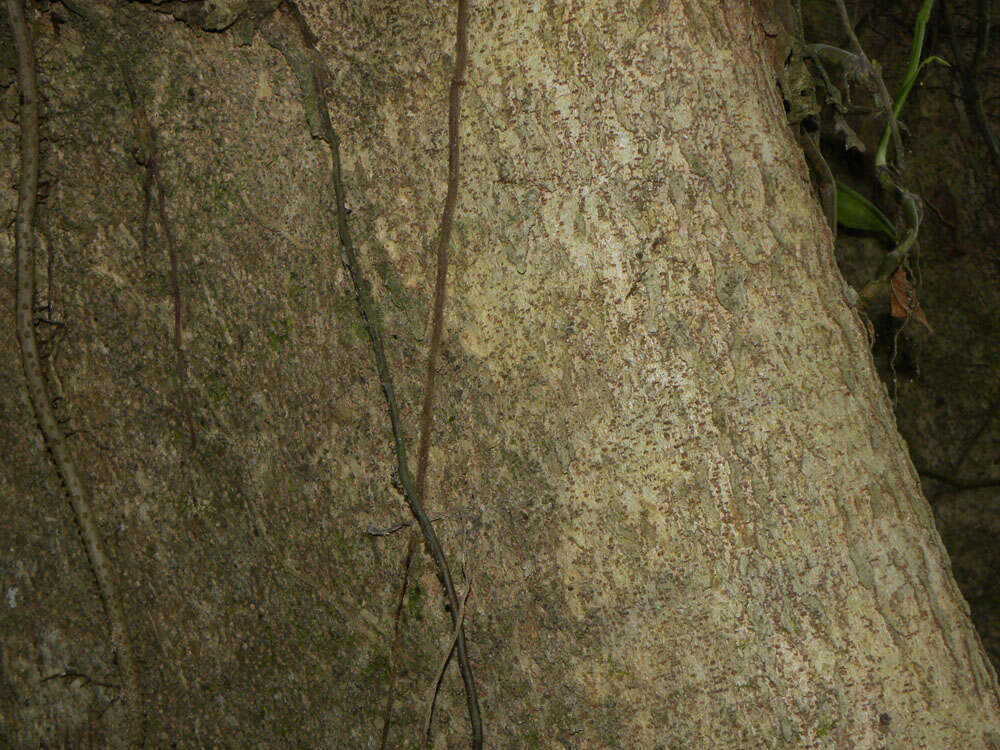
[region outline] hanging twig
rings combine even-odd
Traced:
[[[33,228],[38,183],[39,159],[38,93],[33,50],[20,0],[5,0],[17,57],[17,70],[21,96],[20,118],[21,128],[21,175],[15,235],[16,273],[16,329],[22,355],[22,364],[34,413],[54,462],[68,493],[110,626],[112,647],[118,664],[123,688],[128,743],[135,747],[142,746],[144,733],[141,697],[137,670],[115,582],[113,567],[104,552],[89,499],[78,471],[55,416],[40,366],[40,360],[33,326],[32,309],[34,295]]]

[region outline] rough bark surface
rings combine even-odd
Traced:
[[[998,683],[974,631],[832,258],[831,241],[763,57],[763,30],[748,9],[722,3],[643,0],[631,3],[474,3],[469,32],[470,57],[463,100],[463,174],[455,226],[427,504],[453,565],[476,581],[464,619],[489,747],[1000,747]],[[295,69],[246,24],[211,33],[158,16],[151,7],[97,8],[118,36],[101,42],[74,19],[39,23],[45,196],[39,211],[38,293],[65,325],[50,374],[113,561],[140,664],[150,743],[374,747],[379,738],[405,538],[364,533],[408,518],[392,482],[392,445],[385,408],[350,283],[337,258],[326,148],[311,137]],[[447,171],[447,100],[455,11],[438,3],[314,3],[299,4],[329,68],[330,118],[340,137],[353,234],[380,308],[413,451],[415,447],[437,230]],[[57,480],[51,473],[20,379],[12,324],[0,326],[0,393],[3,515],[0,715],[11,742],[121,736],[117,689],[99,683],[114,672],[99,601]],[[170,277],[162,227],[151,225],[149,254],[141,255],[143,173],[132,157],[130,105],[114,57],[125,56],[160,140],[157,154],[182,261],[189,388],[200,442],[192,451],[176,394]],[[426,555],[412,566],[390,746],[416,746],[427,686],[452,635],[440,588]],[[461,746],[468,734],[461,680],[452,666],[439,696],[435,733],[441,746]],[[13,215],[17,128],[2,127],[0,211]],[[12,239],[3,235],[0,302],[12,323]]]

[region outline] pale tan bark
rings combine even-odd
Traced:
[[[745,7],[709,2],[473,3],[462,114],[463,160],[426,501],[462,592],[474,578],[464,617],[488,747],[987,747],[1000,742],[997,681],[971,625],[834,263],[829,235],[765,61],[763,30]],[[164,256],[138,256],[142,182],[128,157],[125,91],[70,23],[56,41],[42,24],[51,147],[59,188],[39,216],[60,248],[53,266],[72,344],[59,362],[73,414],[89,428],[73,445],[94,484],[95,512],[111,545],[147,691],[151,742],[365,747],[378,739],[405,537],[364,535],[408,518],[390,480],[394,462],[384,402],[329,218],[328,151],[311,137],[295,73],[261,37],[239,48],[235,29],[205,35],[133,7],[126,36],[140,93],[158,133],[163,176],[184,258],[186,345],[199,448],[186,449],[183,416],[171,410],[170,308]],[[331,122],[341,138],[350,227],[382,315],[411,451],[415,448],[433,277],[432,249],[445,193],[448,86],[455,8],[388,2],[301,4],[327,67]],[[73,658],[102,662],[102,629],[58,613],[93,610],[69,521],[40,539],[32,530],[59,514],[56,489],[43,485],[45,458],[25,419],[14,420],[23,470],[0,488],[4,500],[31,492],[39,503],[12,516],[12,538],[38,571],[17,585],[34,592],[51,579],[61,585],[11,611],[2,665],[22,724],[71,698],[37,690],[36,674]],[[403,656],[389,746],[415,746],[424,714],[423,697],[453,633],[432,565],[422,556],[404,607]],[[452,666],[441,689],[434,730],[440,745],[462,746],[469,735],[461,682]],[[3,393],[6,413],[26,412],[12,387]]]
[[[745,11],[726,3],[648,3],[643,23],[628,11],[587,5],[532,14],[509,8],[481,15],[468,102],[471,176],[466,191],[468,265],[456,284],[456,340],[496,393],[486,419],[498,424],[493,456],[516,455],[520,478],[509,461],[499,461],[524,488],[513,518],[495,510],[498,532],[484,537],[473,555],[496,594],[471,612],[473,622],[497,602],[517,601],[507,645],[531,696],[542,693],[545,735],[569,746],[733,746],[952,747],[1000,742],[996,678],[978,641],[866,349],[865,334],[846,304],[824,222],[767,71],[762,29]],[[489,497],[490,480],[471,470],[474,497]],[[509,696],[498,692],[492,699],[510,710]],[[524,577],[507,573],[527,564]]]

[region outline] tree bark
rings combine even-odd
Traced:
[[[463,594],[472,581],[463,619],[489,747],[1000,747],[1000,701],[996,676],[975,633],[834,261],[832,241],[769,70],[765,31],[748,4],[697,1],[531,4],[473,3],[461,124],[463,153],[425,502]],[[151,9],[126,9],[136,81],[158,133],[161,169],[182,250],[191,392],[200,445],[188,448],[170,365],[170,304],[164,253],[137,258],[142,181],[127,157],[128,99],[88,37],[71,26],[48,56],[51,140],[63,172],[41,220],[67,249],[55,257],[73,346],[62,362],[68,402],[93,427],[75,446],[95,488],[95,511],[108,529],[148,688],[150,740],[374,747],[381,732],[406,538],[365,532],[407,520],[407,507],[392,487],[393,451],[385,405],[348,276],[339,262],[326,148],[309,135],[307,78],[289,61],[279,8],[247,47],[237,46],[238,28],[207,35],[176,24],[153,24]],[[331,79],[323,82],[341,149],[351,229],[380,314],[412,456],[415,452],[434,276],[433,254],[447,175],[447,105],[455,24],[454,5],[385,2],[300,5]],[[429,683],[453,632],[433,566],[425,554],[412,565],[389,746],[417,746]],[[101,629],[57,615],[48,627],[59,649],[41,649],[38,618],[87,598],[79,552],[69,559],[80,580],[9,611],[6,665],[17,648],[37,672],[82,654],[101,663]],[[19,390],[4,391],[4,409],[20,414],[24,468],[0,493],[39,495],[37,509],[10,511],[25,555],[54,577],[53,545],[75,543],[70,520],[44,540],[29,531],[59,506]],[[468,741],[463,684],[453,663],[444,681],[432,729],[441,746]],[[4,668],[18,707],[71,700],[31,689],[30,668]],[[89,132],[90,141],[54,137]]]

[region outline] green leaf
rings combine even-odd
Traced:
[[[908,64],[901,87],[892,106],[893,117],[898,119],[906,99],[917,79],[919,73],[923,66],[931,62],[943,62],[947,67],[948,63],[938,56],[931,56],[921,62],[926,26],[930,18],[934,0],[923,0],[916,20]],[[891,129],[890,123],[886,123],[881,139],[876,152],[875,161],[876,168],[880,168],[886,165],[886,155]]]
[[[949,62],[945,59],[937,55],[933,55],[924,59],[920,64],[920,69],[929,64],[934,63],[940,64],[950,68],[951,66]]]
[[[897,237],[896,229],[876,206],[859,193],[838,181],[836,185],[837,195],[837,222],[847,228],[864,231],[881,232],[894,242]]]

